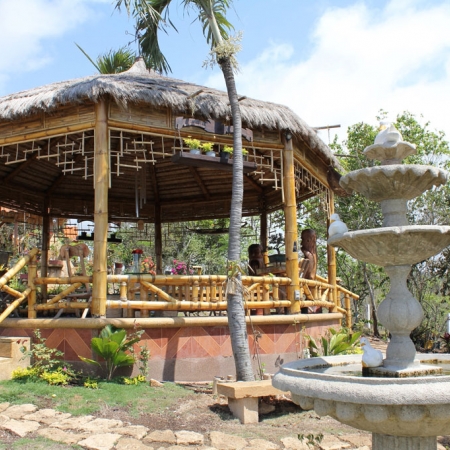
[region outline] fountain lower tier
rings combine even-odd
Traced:
[[[300,360],[283,365],[273,379],[273,385],[280,390],[291,392],[293,400],[306,410],[314,409],[318,415],[329,415],[341,422],[356,428],[377,434],[380,442],[393,436],[408,437],[422,437],[429,443],[419,448],[423,449],[436,448],[436,436],[448,434],[450,418],[450,376],[423,376],[411,378],[392,378],[372,377],[368,378],[342,374],[342,365],[357,363],[361,368],[361,355],[343,355],[345,356],[323,357]],[[337,373],[318,373],[307,370],[329,366]],[[418,355],[419,359],[423,362],[429,361],[437,355]],[[450,355],[439,355],[439,361],[450,362]],[[380,444],[376,449],[382,449],[384,444]]]
[[[430,226],[412,225],[410,226],[398,226],[375,229],[371,229],[347,232],[343,234],[335,235],[328,239],[328,244],[332,246],[338,246],[342,248],[353,257],[364,262],[381,266],[412,265],[430,257],[438,253],[450,244],[450,226]]]

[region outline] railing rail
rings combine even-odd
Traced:
[[[149,317],[151,311],[222,311],[227,309],[226,288],[228,278],[224,275],[172,275],[127,274],[123,275],[107,275],[107,284],[118,288],[119,298],[106,300],[106,308],[116,309],[120,308],[126,310],[128,317],[134,317],[134,310],[140,310],[141,317]],[[84,309],[86,315],[91,303],[91,292],[80,293],[76,291],[83,285],[89,286],[92,282],[92,276],[53,277],[36,277],[36,257],[39,250],[33,249],[0,279],[0,289],[17,298],[0,315],[0,323],[26,299],[28,300],[28,318],[36,318],[37,312],[51,310]],[[286,298],[286,287],[292,283],[289,277],[276,277],[268,276],[241,276],[246,310],[258,309],[269,315],[271,309],[291,308],[294,301]],[[333,286],[324,278],[318,276],[316,280],[300,279],[300,307],[319,306],[327,308],[331,312],[345,313],[347,326],[351,323],[351,300],[359,297],[340,286]],[[29,265],[28,288],[23,292],[18,292],[6,284],[27,264]],[[61,292],[42,303],[36,303],[36,287],[44,285],[59,285],[64,286]]]

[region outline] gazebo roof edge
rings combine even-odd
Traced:
[[[160,75],[151,70],[147,70],[142,60],[138,60],[129,71],[116,74],[99,74],[50,84],[0,97],[0,121],[10,121],[41,112],[50,112],[63,105],[80,104],[87,101],[98,102],[103,96],[111,96],[117,104],[125,107],[130,103],[147,103],[157,107],[167,107],[177,114],[187,114],[206,119],[227,120],[231,115],[227,92]],[[319,153],[326,163],[340,170],[341,166],[328,147],[317,135],[314,129],[309,126],[289,108],[283,105],[244,97],[240,102],[242,119],[245,126],[252,128],[265,128],[273,130],[290,130],[299,141],[303,141],[314,151]]]

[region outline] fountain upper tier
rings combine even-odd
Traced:
[[[378,166],[357,170],[350,173],[341,178],[340,183],[345,190],[350,193],[354,191],[358,192],[370,200],[380,202],[391,199],[399,199],[410,200],[420,195],[434,186],[439,186],[446,183],[448,175],[446,171],[435,167],[420,165],[411,165],[395,164]]]

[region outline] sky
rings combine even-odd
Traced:
[[[387,111],[391,120],[404,111],[413,112],[422,122],[429,121],[432,129],[443,130],[450,141],[450,0],[276,0],[234,0],[228,16],[236,31],[243,31],[242,50],[238,55],[240,70],[236,77],[239,95],[287,105],[312,127],[341,126],[319,132],[326,144],[337,133],[340,140],[345,139],[348,126],[363,121],[375,125],[379,110]],[[133,34],[133,18],[129,19],[125,10],[117,11],[113,0],[0,0],[0,42],[2,53],[0,64],[0,96],[55,82],[95,74],[96,70],[75,44],[79,44],[92,58],[127,45],[137,51]],[[161,47],[172,68],[172,77],[224,90],[225,86],[220,69],[206,69],[202,66],[208,55],[209,49],[193,12],[188,16],[178,1],[174,1],[170,11],[171,18],[178,30],[161,33]]]

